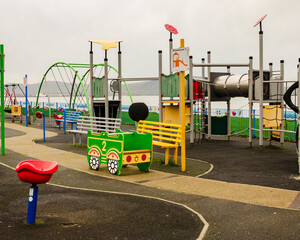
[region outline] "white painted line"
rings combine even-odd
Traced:
[[[202,176],[206,175],[212,171],[214,167],[213,164],[210,164],[210,169],[206,172],[202,174],[196,176],[196,178],[198,178]]]
[[[10,169],[15,170],[15,168],[1,162],[0,161],[0,165],[2,165]]]
[[[70,189],[78,190],[95,192],[106,193],[112,194],[123,195],[138,197],[144,198],[153,199],[169,203],[183,207],[197,215],[204,225],[197,239],[198,240],[199,240],[203,239],[208,229],[209,225],[209,224],[202,215],[193,209],[184,204],[183,204],[165,199],[156,197],[143,195],[131,193],[121,192],[110,191],[104,190],[90,189],[86,188],[82,188],[67,186],[62,185],[58,184],[50,183],[46,183],[49,185],[50,185],[63,188]]]

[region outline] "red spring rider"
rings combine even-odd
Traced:
[[[30,160],[26,160],[19,163],[16,168],[16,171],[20,180],[24,182],[31,183],[32,185],[29,191],[28,207],[27,216],[27,224],[35,224],[36,212],[37,203],[38,189],[37,184],[45,183],[50,180],[54,172],[56,172],[58,168],[57,162],[51,161]]]

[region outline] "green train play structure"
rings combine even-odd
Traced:
[[[106,133],[108,132],[95,133],[91,131],[88,131],[87,140],[87,158],[89,166],[92,170],[98,170],[101,163],[107,164],[108,171],[114,175],[120,175],[122,167],[125,165],[136,164],[139,170],[149,172],[153,156],[153,138],[152,133],[139,133],[136,131],[123,132],[117,128],[116,133]],[[143,103],[133,103],[129,109],[129,114],[132,120],[135,121],[145,120],[149,114],[148,107]]]
[[[115,133],[111,134],[104,132],[100,133],[100,134],[89,131],[87,141],[87,158],[89,165],[92,170],[98,170],[100,164],[102,163],[107,164],[108,171],[114,175],[121,175],[121,170],[124,165],[136,164],[139,170],[148,172],[149,171],[153,156],[152,141],[152,133],[142,134],[135,131],[125,132],[119,130]]]

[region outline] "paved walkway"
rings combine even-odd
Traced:
[[[184,193],[220,199],[230,200],[232,201],[246,203],[263,206],[282,208],[300,209],[300,192],[296,191],[265,187],[244,184],[232,183],[206,179],[185,176],[160,172],[152,170],[148,173],[142,173],[137,168],[129,166],[122,171],[122,176],[116,176],[109,174],[105,167],[101,167],[99,171],[93,171],[89,169],[86,157],[78,154],[57,149],[41,144],[36,144],[34,140],[42,138],[42,130],[36,128],[26,127],[16,124],[6,123],[6,127],[26,133],[24,135],[8,138],[6,140],[6,148],[13,151],[34,159],[57,161],[62,166],[102,177],[154,187],[163,190],[169,190],[180,193]],[[46,131],[46,138],[56,136],[56,133]]]

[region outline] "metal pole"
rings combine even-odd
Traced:
[[[208,84],[206,83],[202,83],[203,95],[203,97],[201,105],[201,117],[202,115],[201,122],[201,127],[200,132],[201,130],[200,138],[203,139],[205,138],[205,132],[204,134],[205,128],[205,117],[206,119],[205,110],[205,105],[206,107],[205,100],[205,94]],[[205,67],[202,67],[202,77],[204,80],[205,76]],[[205,59],[203,58],[201,59],[203,65],[205,63]],[[199,125],[199,122],[198,123]]]
[[[227,73],[230,73],[230,66],[227,66]]]
[[[230,99],[227,102],[227,132],[228,140],[230,140],[231,125],[230,112],[231,112]],[[227,73],[231,74],[230,73],[230,66],[227,66]]]
[[[43,140],[45,143],[45,105],[43,101],[43,112],[42,110],[43,116]]]
[[[79,71],[76,71],[74,76],[72,85],[70,94],[69,109],[70,111],[72,108],[72,99],[74,87],[77,75],[77,72]]]
[[[169,72],[171,76],[172,73],[172,54],[173,44],[172,33],[170,33],[169,46]]]
[[[194,101],[193,96],[193,57],[191,56],[189,56],[189,86],[190,104],[190,143],[193,144],[194,142],[194,119],[193,110],[194,106],[193,101]]]
[[[253,134],[252,127],[253,123],[255,120],[255,119],[253,120],[252,115],[252,113],[254,117],[253,106],[253,101],[252,103],[253,97],[253,58],[251,55],[249,58],[249,68],[248,72],[249,80],[248,93],[249,111],[248,115],[249,119],[249,143],[251,148],[252,146],[252,132]]]
[[[227,63],[217,64],[205,63],[201,64],[203,63],[200,64],[194,63],[194,67],[231,67],[229,68],[234,67],[249,67],[249,64],[245,64],[233,63]]]
[[[90,44],[90,116],[94,116],[94,112],[93,97],[93,57],[92,42]]]
[[[0,45],[0,73],[1,91],[1,129],[1,154],[4,155],[5,155],[5,124],[4,99],[4,45]]]
[[[269,86],[269,90],[271,87],[271,81],[273,74],[273,63],[269,63],[270,78]],[[272,131],[269,131],[269,142],[271,146],[272,140]]]
[[[105,50],[104,67],[104,73],[105,89],[105,118],[109,118],[110,117],[109,114],[109,109],[108,92],[108,65],[107,50]]]
[[[66,134],[66,109],[64,109],[63,113],[64,123],[63,121],[64,134]]]
[[[186,158],[185,137],[185,73],[186,72],[182,71],[180,73],[180,99],[181,113],[180,111],[181,117],[180,116],[181,122],[181,128],[182,136],[181,143],[182,141],[181,148],[181,171],[184,172],[186,171],[186,161],[185,156]],[[180,48],[184,48],[184,39],[180,39]]]
[[[28,98],[27,83],[27,74],[26,74],[24,79],[25,89],[25,98],[26,104],[25,102],[26,114],[25,112],[26,116],[26,125],[28,128]]]
[[[231,125],[230,112],[231,112],[230,99],[227,101],[227,132],[228,140],[230,140]]]
[[[300,147],[300,133],[299,129],[300,125],[300,113],[299,109],[300,103],[300,66],[299,68],[300,64],[300,57],[298,60],[298,83],[299,85],[297,94],[298,110],[297,120],[298,134],[298,165],[299,171],[298,171],[300,175],[300,153],[299,155]]]
[[[49,118],[49,126],[51,126],[51,106],[49,94],[48,95],[48,102],[49,110],[48,108],[49,116],[48,115]]]
[[[38,192],[38,187],[34,184],[30,187],[29,192],[28,204],[27,219],[27,224],[33,224],[35,223],[36,215],[37,202]]]
[[[208,117],[207,115],[208,119],[208,139],[212,138],[211,137],[211,128],[212,130],[211,121],[211,85],[210,87],[211,83],[210,82],[211,78],[210,73],[211,73],[211,69],[212,68],[208,67],[208,90],[207,88],[208,94]],[[209,50],[207,53],[207,62],[210,63],[211,63],[211,53]]]
[[[120,79],[118,82],[119,90],[118,94],[119,102],[119,117],[122,121],[122,82]],[[121,48],[121,44],[119,41],[118,46],[119,46],[118,57],[118,78],[121,78],[122,76],[122,60],[121,62],[122,58],[121,59],[122,55]]]
[[[255,129],[255,108],[253,111],[253,119],[252,117],[253,121],[253,129]],[[253,138],[255,138],[255,131],[251,131],[253,132]],[[249,147],[252,147],[252,143],[251,141],[251,146]]]
[[[262,29],[259,33],[259,87],[259,116],[259,142],[260,150],[262,150],[263,144],[263,32]]]
[[[159,50],[158,53],[158,68],[159,72],[158,70],[159,86],[159,122],[163,122],[162,103],[162,94],[161,90],[162,84],[161,80],[162,70],[162,50]]]
[[[280,63],[280,70],[282,83],[279,83],[280,95],[281,114],[282,118],[280,128],[282,131],[284,128],[284,122],[283,118],[284,114],[284,107],[283,109],[284,102],[283,98],[284,92],[284,60],[281,60]],[[280,140],[281,146],[283,145],[284,141],[284,132],[280,132]]]

